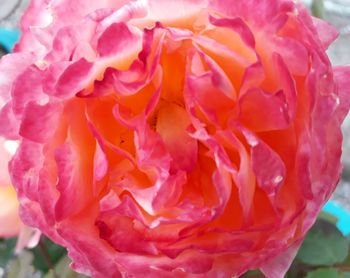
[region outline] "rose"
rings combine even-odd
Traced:
[[[349,67],[332,68],[325,51],[338,33],[325,22],[312,18],[301,4],[290,1],[220,1],[216,0],[148,1],[107,0],[97,1],[33,1],[22,20],[22,37],[15,54],[4,57],[1,63],[1,93],[7,103],[1,110],[2,134],[22,142],[9,166],[21,203],[21,215],[24,222],[39,229],[56,242],[67,247],[75,270],[96,277],[194,277],[236,277],[250,269],[259,268],[269,277],[282,277],[288,268],[304,236],[335,187],[340,175],[341,134],[340,125],[349,108]]]
[[[20,252],[25,246],[30,248],[36,246],[40,236],[40,232],[28,227],[21,222],[19,215],[19,205],[15,190],[11,184],[11,182],[8,171],[8,163],[11,157],[11,153],[17,148],[16,142],[6,141],[0,138],[0,186],[0,238],[8,238],[17,236],[18,240],[16,246],[16,251]]]

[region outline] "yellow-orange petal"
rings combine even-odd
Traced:
[[[16,236],[19,232],[20,226],[19,211],[18,213],[19,206],[15,191],[12,186],[0,186],[0,237],[7,237]]]

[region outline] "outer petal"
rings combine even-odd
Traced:
[[[324,49],[328,49],[328,48],[333,41],[337,38],[339,34],[336,28],[325,21],[315,17],[313,18],[313,22],[317,30],[319,37],[324,48]]]
[[[338,113],[340,122],[342,122],[349,110],[350,106],[350,77],[349,79],[350,71],[350,66],[346,66],[344,67],[335,67],[334,70],[334,78],[338,87],[339,102]]]
[[[208,1],[206,0],[172,0],[165,2],[160,2],[156,0],[148,0],[146,5],[149,11],[148,17],[154,21],[159,21],[167,25],[177,24],[176,25],[183,23],[185,25],[186,25],[194,19],[193,17],[201,10],[207,5]]]
[[[16,79],[34,60],[34,55],[30,53],[14,53],[16,54],[6,55],[0,59],[0,69],[1,73],[0,80],[0,97],[3,101],[7,102],[11,95],[11,88],[13,83]]]
[[[250,0],[237,2],[233,6],[231,2],[218,0],[210,0],[208,5],[230,17],[242,17],[247,19],[256,24],[260,24],[259,28],[271,21],[275,17],[284,9],[288,8],[291,10],[293,6],[292,6],[290,1],[281,1],[259,0]],[[254,14],[251,9],[252,7],[256,8]]]
[[[12,108],[12,104],[13,103],[9,102],[3,106],[0,111],[0,136],[3,136],[8,139],[13,140],[19,139],[19,137],[18,132],[20,123],[18,119],[15,116]]]
[[[285,251],[279,254],[265,263],[260,267],[261,271],[265,274],[267,278],[281,278],[285,277],[285,275],[294,259],[302,243],[302,240],[298,240]]]

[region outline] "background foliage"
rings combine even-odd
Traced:
[[[343,236],[336,226],[337,219],[326,213],[322,212],[315,224],[308,233],[291,267],[285,278],[350,278],[350,237]],[[252,271],[243,276],[245,277],[254,278],[265,277],[262,273],[258,271]]]

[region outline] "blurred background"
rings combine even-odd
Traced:
[[[350,278],[349,235],[346,239],[344,229],[342,235],[334,226],[337,222],[339,227],[339,219],[343,217],[347,223],[340,223],[349,228],[350,220],[346,218],[350,213],[350,117],[348,117],[343,125],[344,142],[343,147],[343,157],[344,169],[342,178],[338,187],[333,195],[331,205],[326,208],[317,224],[311,232],[287,277],[328,278],[339,277]],[[0,239],[0,278],[4,277],[15,278],[49,277],[53,278],[60,277],[65,278],[82,277],[69,269],[69,260],[64,249],[54,244],[47,239],[42,237],[37,247],[30,251],[21,252],[20,255],[14,255],[14,247],[17,239]],[[350,0],[304,0],[303,2],[308,6],[314,15],[323,18],[334,25],[340,31],[340,36],[328,51],[330,59],[334,65],[350,64]],[[0,56],[10,52],[14,43],[19,38],[18,23],[21,15],[29,3],[29,0],[0,0]],[[245,276],[249,277],[262,277],[261,273],[252,271]],[[333,259],[322,257],[322,252],[327,253]],[[339,209],[338,215],[334,216],[334,211]],[[334,228],[328,228],[330,224]]]

